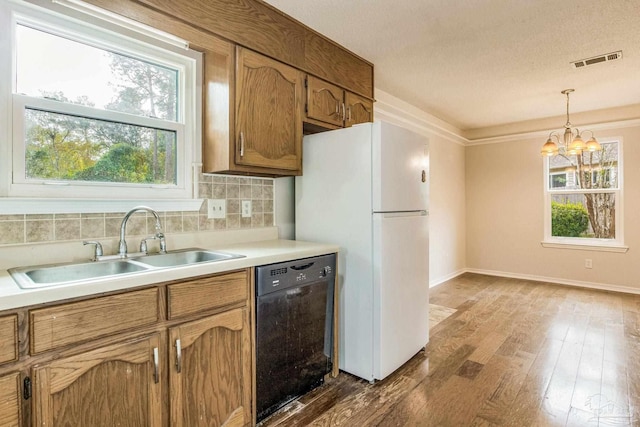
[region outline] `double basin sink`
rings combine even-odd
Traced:
[[[204,263],[216,262],[244,257],[244,255],[200,249],[173,250],[163,254],[154,254],[137,256],[130,258],[88,262],[56,264],[13,268],[8,270],[15,282],[23,289],[31,289],[83,282],[90,282],[94,280],[101,280],[128,274],[132,274],[161,269],[180,267]]]

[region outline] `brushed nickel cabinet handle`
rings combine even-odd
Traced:
[[[154,371],[154,382],[157,384],[159,381],[159,355],[158,348],[154,346],[153,351]]]
[[[240,157],[243,157],[244,155],[244,135],[242,131],[240,133]]]
[[[340,104],[339,100],[336,99],[336,109],[335,113],[338,117],[340,114]]]
[[[342,114],[341,112],[341,119],[343,122],[346,118],[345,104],[343,102],[341,105]]]
[[[351,121],[352,119],[351,113],[352,109],[350,105],[347,109],[348,113],[347,114],[347,121]]]
[[[175,341],[176,353],[176,367],[177,373],[181,373],[181,365],[182,365],[181,361],[182,357],[181,350],[181,341],[182,340],[178,339]]]

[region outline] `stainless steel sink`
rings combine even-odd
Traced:
[[[238,258],[244,257],[241,255],[212,251],[207,251],[199,249],[188,249],[190,250],[172,251],[165,254],[157,254],[133,258],[134,262],[139,262],[154,267],[174,267],[207,262],[212,262]]]
[[[165,254],[158,254],[141,256],[124,259],[117,259],[93,262],[58,264],[13,268],[8,270],[14,280],[21,288],[28,289],[47,287],[73,283],[90,282],[95,280],[130,274],[210,262],[214,262],[244,257],[244,255],[205,250],[196,248],[169,252]]]
[[[66,264],[48,265],[10,269],[9,271],[14,279],[21,288],[36,288],[52,286],[104,277],[114,276],[148,270],[149,267],[142,265],[129,262],[126,260],[113,260],[107,261]]]

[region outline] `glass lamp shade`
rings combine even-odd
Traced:
[[[544,156],[550,157],[558,154],[559,150],[557,144],[553,142],[551,138],[549,138],[545,144],[543,146],[541,150],[541,155]]]
[[[583,151],[587,149],[587,147],[585,143],[582,139],[580,135],[577,135],[569,146],[567,151],[571,154],[579,154]]]
[[[593,152],[602,150],[602,147],[595,138],[596,137],[592,137],[586,144],[586,150],[590,152]]]

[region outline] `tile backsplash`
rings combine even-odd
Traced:
[[[274,225],[274,179],[201,174],[198,191],[200,198],[205,199],[198,212],[159,212],[164,233],[176,233],[262,227]],[[35,214],[0,215],[0,245],[88,239],[113,238],[119,236],[120,226],[124,213]],[[137,213],[130,218],[127,227],[127,235],[153,234],[155,222],[152,215]],[[207,199],[226,199],[226,218],[216,219],[207,219]],[[252,217],[241,218],[240,204],[242,200],[252,200]]]

